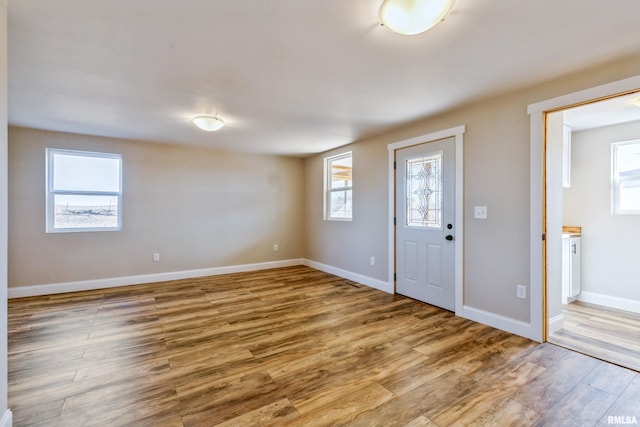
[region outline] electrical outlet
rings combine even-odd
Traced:
[[[517,297],[522,299],[526,299],[527,298],[527,294],[526,287],[522,285],[517,285]]]
[[[154,262],[159,262],[160,260],[160,254],[158,253],[153,253],[153,258],[152,258]]]
[[[273,250],[276,251],[280,250],[279,249],[279,245],[278,244],[274,244],[273,246]]]
[[[375,265],[375,257],[371,256],[370,259],[370,265],[373,266]]]

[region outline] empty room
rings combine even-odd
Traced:
[[[640,417],[640,374],[636,367],[546,338],[575,324],[561,300],[563,230],[581,230],[581,270],[583,305],[598,292],[621,299],[607,279],[621,276],[612,262],[598,266],[598,285],[589,273],[600,253],[637,260],[640,250],[631,242],[616,251],[593,245],[597,222],[562,208],[564,163],[573,159],[573,198],[592,201],[591,190],[598,189],[600,215],[634,228],[640,197],[637,160],[623,158],[625,147],[639,144],[640,101],[640,4],[635,0],[594,1],[338,0],[135,0],[106,2],[71,0],[0,1],[0,82],[2,86],[0,165],[0,426],[314,426],[595,425],[638,424]],[[575,131],[571,152],[555,137],[554,114],[611,100],[623,101],[628,116],[624,138]],[[639,330],[636,291],[624,293],[626,314],[609,321],[610,335]],[[598,176],[582,161],[598,156]],[[637,344],[620,349],[637,360]]]

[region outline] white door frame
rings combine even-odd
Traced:
[[[389,228],[388,233],[389,263],[388,267],[389,275],[389,287],[395,294],[395,262],[396,254],[394,218],[395,214],[395,173],[394,166],[396,151],[400,149],[431,142],[445,138],[454,137],[455,141],[455,221],[454,226],[455,232],[455,254],[454,265],[455,287],[455,315],[462,315],[463,301],[463,251],[464,247],[463,194],[463,179],[464,175],[463,164],[463,135],[465,131],[465,125],[460,126],[396,142],[388,145],[389,161],[388,165],[389,187]]]
[[[640,75],[622,80],[580,91],[529,105],[527,110],[530,117],[530,263],[530,334],[529,338],[541,342],[546,339],[546,329],[547,315],[545,307],[546,283],[543,271],[543,218],[546,213],[543,198],[545,186],[545,164],[550,160],[543,157],[549,154],[545,152],[544,143],[545,134],[544,129],[544,121],[546,113],[635,91],[640,88]]]

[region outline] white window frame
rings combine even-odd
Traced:
[[[112,231],[121,231],[122,229],[122,154],[96,152],[51,148],[46,148],[46,233],[53,233],[86,232]],[[77,190],[54,190],[54,156],[57,154],[84,157],[92,157],[114,159],[119,160],[119,190],[116,192],[111,191]],[[55,195],[99,196],[116,196],[118,201],[117,223],[117,227],[81,227],[67,228],[55,227]]]
[[[640,148],[640,139],[634,140],[619,142],[615,142],[611,144],[611,181],[612,189],[611,193],[612,207],[612,215],[640,215],[640,210],[636,209],[624,209],[620,207],[620,188],[624,183],[635,182],[640,186],[640,169],[626,172],[624,175],[618,172],[617,159],[617,151],[619,147],[627,145],[638,145]]]
[[[351,191],[352,201],[353,199],[353,176],[351,181],[351,185],[337,188],[331,188],[332,176],[331,178],[332,162],[340,160],[350,157],[352,162],[352,170],[353,168],[353,155],[352,151],[351,151],[324,158],[324,220],[331,221],[352,221],[353,217],[353,209],[350,217],[339,217],[330,215],[332,211],[331,206],[331,194],[335,192],[340,192]]]

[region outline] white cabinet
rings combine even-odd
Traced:
[[[580,264],[581,238],[579,235],[569,234],[563,234],[562,243],[563,241],[562,256],[562,295],[563,303],[566,304],[573,301],[581,293]]]

